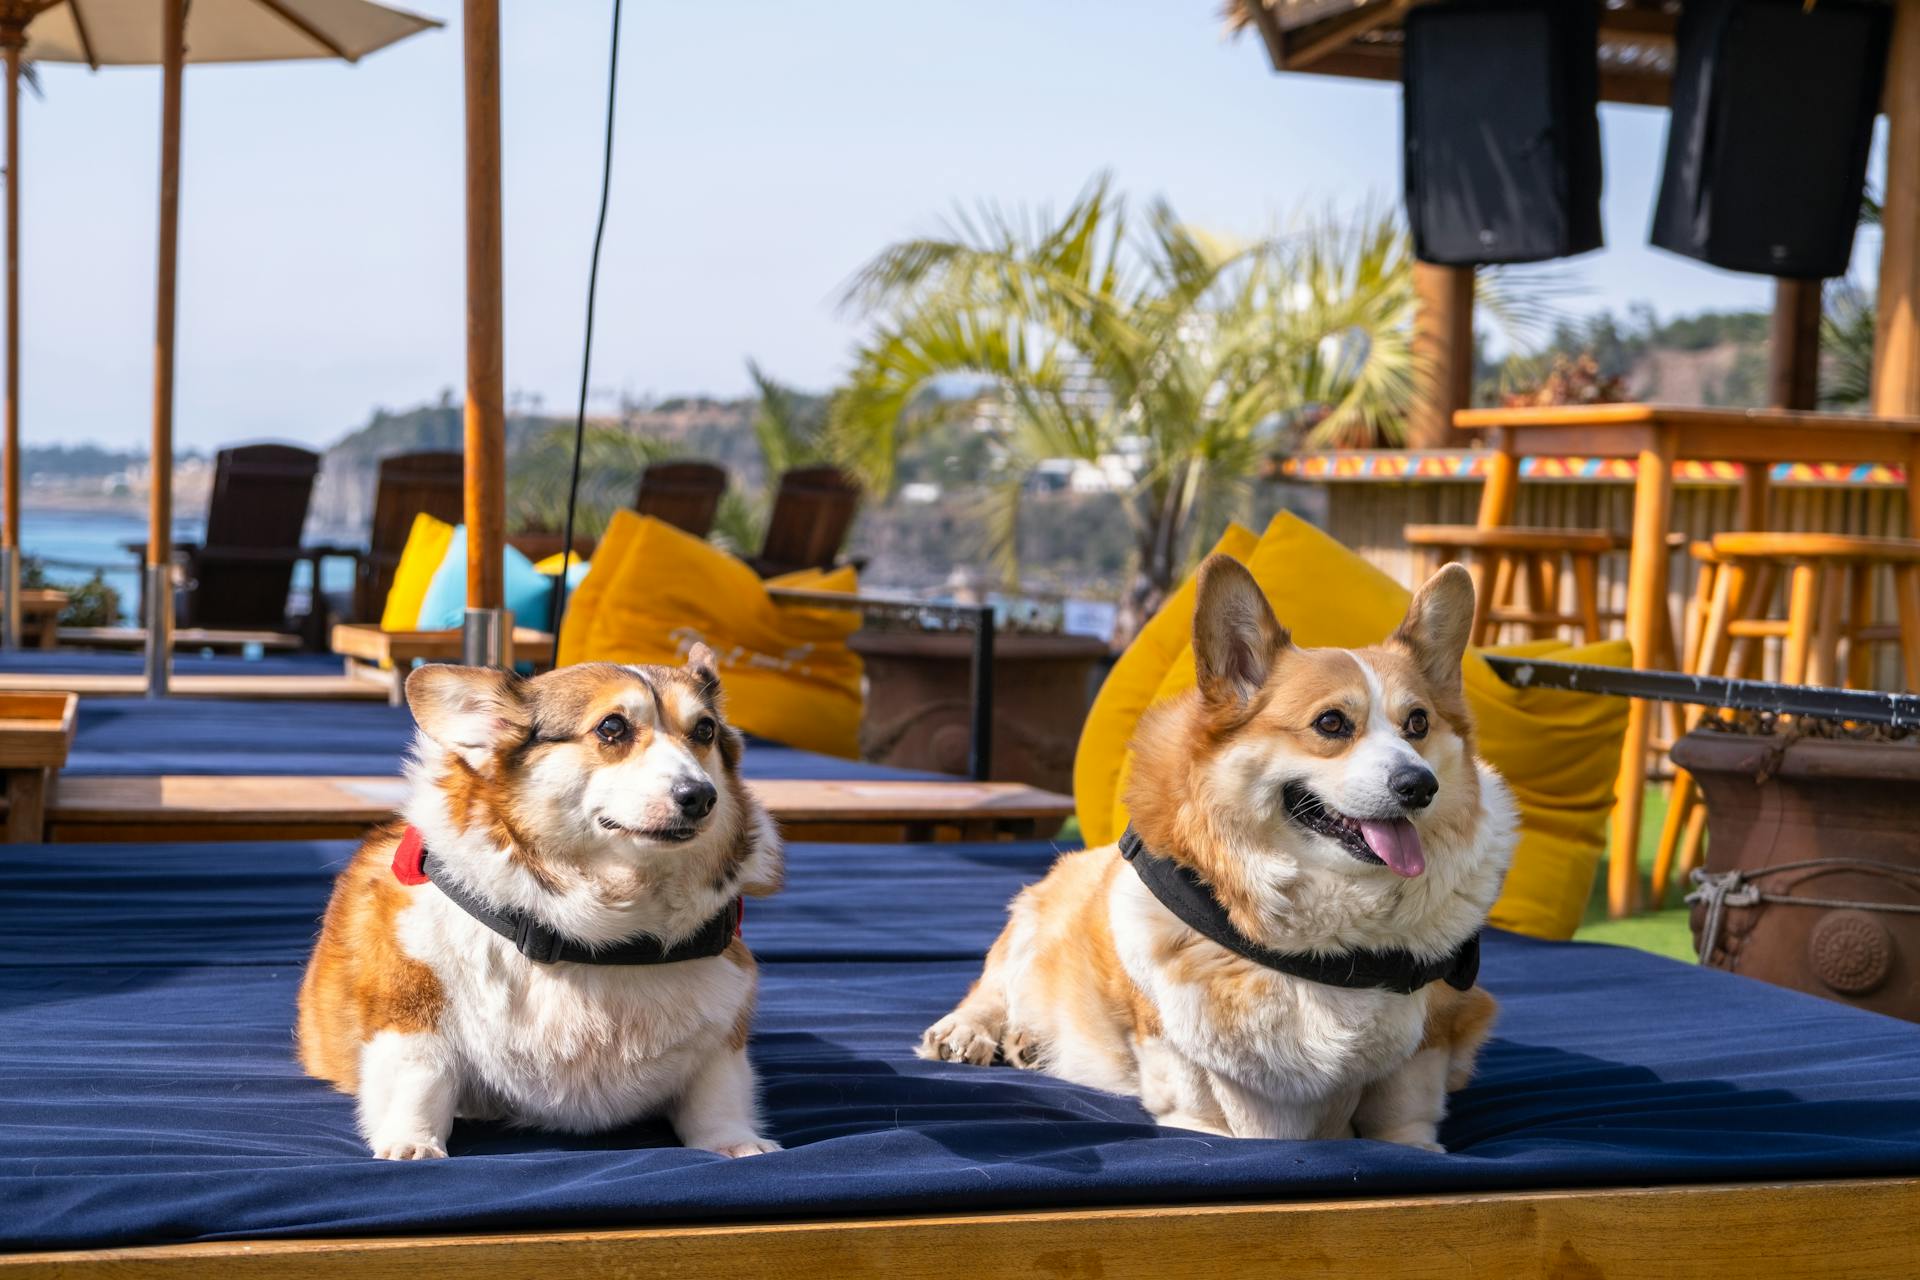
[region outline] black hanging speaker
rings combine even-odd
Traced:
[[[1591,0],[1453,0],[1413,7],[1404,20],[1403,81],[1405,197],[1417,257],[1445,266],[1539,261],[1581,253],[1600,246],[1601,163],[1597,113],[1597,5]]]
[[[1723,268],[1785,277],[1826,278],[1845,274],[1857,224],[1874,121],[1886,70],[1891,8],[1874,0],[1819,0],[1809,9],[1799,0],[1686,0],[1679,23],[1666,162],[1651,233],[1652,244]]]

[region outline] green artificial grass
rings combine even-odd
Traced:
[[[1670,884],[1667,902],[1655,910],[1621,920],[1607,918],[1607,867],[1604,859],[1598,869],[1585,920],[1575,934],[1576,940],[1606,943],[1634,948],[1689,962],[1696,960],[1689,922],[1689,910],[1679,902],[1688,886]],[[1651,785],[1646,792],[1637,858],[1644,897],[1667,809],[1669,789],[1664,785]]]

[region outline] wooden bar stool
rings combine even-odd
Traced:
[[[1550,638],[1561,626],[1571,627],[1583,644],[1603,639],[1605,616],[1599,598],[1598,569],[1600,555],[1625,549],[1627,539],[1606,530],[1511,527],[1484,528],[1459,525],[1407,525],[1403,531],[1406,544],[1430,553],[1440,564],[1458,560],[1468,565],[1476,585],[1476,607],[1471,639],[1477,645],[1490,644],[1502,624],[1524,625],[1533,638]],[[1563,566],[1573,581],[1573,611],[1560,607]],[[1524,583],[1526,606],[1519,603]]]
[[[1783,642],[1781,678],[1784,683],[1864,687],[1871,677],[1871,646],[1891,642],[1900,646],[1906,688],[1920,687],[1920,540],[1840,536],[1815,533],[1742,533],[1725,533],[1692,548],[1704,584],[1695,604],[1701,618],[1696,643],[1690,635],[1688,671],[1701,675],[1757,676],[1766,640]],[[1698,862],[1705,817],[1689,774],[1677,770],[1650,882],[1655,903],[1661,902],[1672,879],[1684,879]],[[1891,627],[1874,623],[1875,587],[1882,572],[1891,572],[1899,621]],[[1769,606],[1782,574],[1788,581],[1786,615],[1773,618]],[[1687,729],[1699,724],[1703,709],[1687,708]]]

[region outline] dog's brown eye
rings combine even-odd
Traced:
[[[631,727],[627,719],[617,713],[608,715],[596,725],[594,732],[604,742],[611,744],[623,741],[630,735]]]
[[[1345,714],[1337,710],[1329,709],[1321,713],[1314,722],[1315,729],[1324,736],[1331,738],[1343,738],[1349,736],[1352,730],[1352,724]]]
[[[717,729],[716,721],[709,717],[703,717],[693,725],[688,736],[695,744],[704,746],[713,742]]]
[[[1429,728],[1428,713],[1423,709],[1416,708],[1408,716],[1405,722],[1404,731],[1409,738],[1416,739],[1425,738]]]

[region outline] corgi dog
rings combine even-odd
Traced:
[[[588,1133],[663,1114],[685,1145],[735,1157],[777,1150],[758,1119],[755,1075],[745,1052],[757,988],[756,964],[738,932],[741,895],[772,893],[782,878],[782,847],[774,825],[739,777],[743,738],[723,721],[715,655],[696,643],[682,667],[581,664],[526,679],[497,670],[438,665],[415,669],[405,687],[418,729],[403,823],[373,833],[338,878],[299,994],[298,1041],[303,1068],[357,1098],[359,1131],[377,1158],[443,1158],[455,1116]]]
[[[1360,1136],[1436,1149],[1449,1091],[1464,1087],[1497,1008],[1476,984],[1479,931],[1499,890],[1516,837],[1516,816],[1506,784],[1477,757],[1460,668],[1475,606],[1471,577],[1457,564],[1441,570],[1417,592],[1400,627],[1377,648],[1346,650],[1296,647],[1246,568],[1218,555],[1201,567],[1193,634],[1197,689],[1150,709],[1137,731],[1128,801],[1133,824],[1120,845],[1069,853],[1017,898],[979,978],[959,1006],[924,1033],[922,1058],[1035,1067],[1075,1082],[1137,1097],[1160,1124],[1232,1136],[1303,1139]]]

